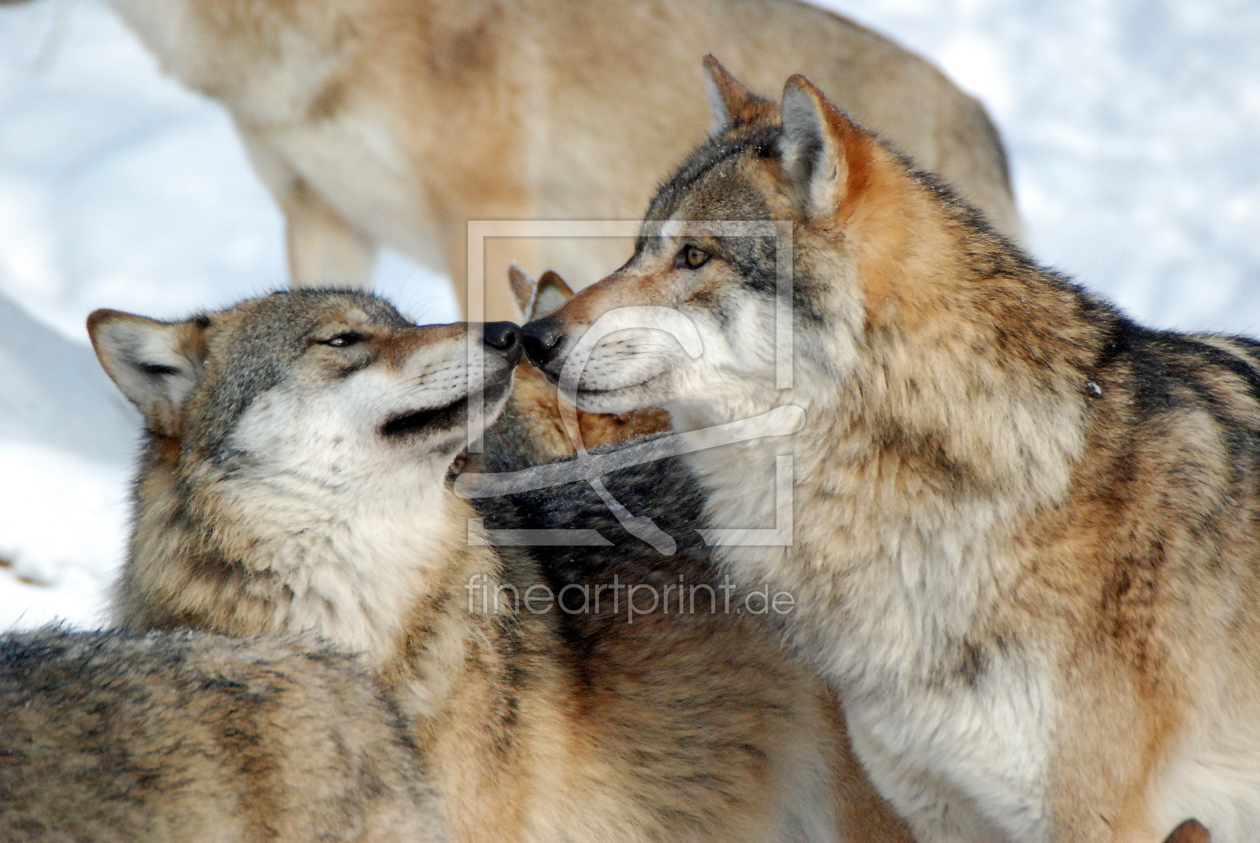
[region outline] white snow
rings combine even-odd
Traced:
[[[285,283],[281,216],[249,168],[229,121],[219,107],[160,76],[156,64],[100,0],[40,0],[0,10],[0,478],[0,628],[33,626],[57,617],[85,626],[100,622],[105,592],[122,555],[131,460],[138,440],[137,420],[95,364],[83,328],[84,317],[98,306],[170,318],[224,305]],[[865,0],[833,0],[823,3],[883,32],[937,62],[989,107],[1006,139],[1031,252],[1157,326],[1260,333],[1260,6],[1250,0]],[[442,280],[388,253],[378,265],[377,286],[414,316],[440,322],[457,318],[453,298]]]

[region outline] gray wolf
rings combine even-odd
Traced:
[[[353,657],[322,650],[311,641],[258,638],[232,639],[205,633],[135,634],[46,630],[0,637],[0,837],[7,841],[147,841],[155,843],[207,841],[395,841],[443,841],[435,796],[425,782],[418,758],[397,710],[384,701],[374,682]]]
[[[414,327],[385,302],[364,293],[293,290],[170,324],[107,310],[91,315],[88,329],[104,369],[142,413],[148,430],[135,495],[134,531],[114,603],[115,620],[127,631],[196,629],[231,635],[307,633],[360,656],[404,716],[452,839],[471,841],[909,840],[900,822],[872,789],[852,754],[835,696],[747,616],[726,612],[649,610],[629,620],[617,597],[572,615],[540,602],[566,585],[530,553],[490,546],[478,513],[447,486],[447,471],[506,404],[520,350],[518,329],[510,323]],[[579,550],[661,580],[652,560],[614,562],[633,547]]]
[[[387,246],[453,277],[461,307],[465,304],[467,220],[634,219],[662,173],[707,131],[707,116],[690,98],[697,57],[714,50],[768,91],[790,72],[806,72],[837,94],[848,109],[910,151],[982,208],[1004,232],[1017,234],[1018,224],[1000,140],[985,110],[928,62],[853,22],[794,0],[461,0],[110,0],[168,73],[227,107],[258,175],[284,213],[291,279],[295,286],[367,285],[377,246]],[[485,317],[515,319],[509,292],[502,282],[510,254],[531,268],[550,266],[574,279],[599,277],[624,261],[629,245],[615,241],[544,239],[532,242],[491,240],[487,247]]]
[[[1260,344],[1246,339],[1148,330],[1024,254],[951,191],[840,111],[805,77],[792,76],[778,104],[757,98],[712,63],[724,125],[669,177],[651,204],[631,261],[524,331],[527,353],[554,379],[585,331],[631,306],[660,306],[686,316],[704,345],[694,358],[640,320],[602,337],[576,386],[577,406],[600,413],[653,405],[669,410],[674,429],[694,431],[789,404],[804,410],[800,433],[691,453],[712,523],[733,528],[761,526],[776,517],[771,459],[792,459],[793,540],[790,547],[722,546],[720,565],[741,583],[770,582],[799,596],[796,612],[779,624],[793,650],[811,662],[841,695],[856,751],[877,786],[924,841],[1157,841],[1187,817],[1197,817],[1217,841],[1253,840],[1260,825],[1260,444]],[[779,291],[775,238],[714,236],[719,222],[790,220],[791,288]],[[777,303],[790,313],[790,385],[780,379]]]

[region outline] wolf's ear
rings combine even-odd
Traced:
[[[549,269],[538,279],[534,279],[518,266],[514,264],[509,269],[509,279],[517,304],[527,322],[545,317],[561,307],[575,294],[562,277]]]
[[[508,278],[510,286],[516,305],[524,317],[525,321],[530,321],[535,296],[537,292],[538,280],[532,277],[516,264],[512,263],[509,267]]]
[[[532,310],[530,316],[531,320],[545,317],[556,311],[574,296],[574,292],[560,275],[553,271],[548,270],[540,277]]]
[[[117,311],[101,309],[93,312],[88,318],[87,327],[96,354],[106,372],[126,397],[138,408],[151,432],[169,436],[179,435],[181,406],[201,377],[203,366],[205,319],[197,319],[176,323],[166,323]]]
[[[730,128],[746,125],[762,117],[772,116],[774,103],[756,95],[742,84],[712,55],[708,54],[703,59],[703,65],[706,72],[708,95],[713,116],[713,123],[710,129],[710,135],[716,135]]]
[[[782,170],[785,181],[794,188],[808,216],[830,215],[847,202],[852,202],[866,185],[874,151],[874,139],[828,101],[821,91],[802,75],[794,75],[787,80],[781,106],[782,133],[779,144]]]

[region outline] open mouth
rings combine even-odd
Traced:
[[[386,438],[399,439],[432,434],[451,429],[462,422],[466,414],[468,399],[466,395],[448,405],[441,407],[407,412],[391,417],[380,426],[379,433]]]

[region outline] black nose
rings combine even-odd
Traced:
[[[545,318],[527,323],[522,330],[525,351],[531,361],[540,368],[545,366],[553,358],[560,347],[564,334],[563,330],[549,318]]]
[[[514,364],[518,361],[521,353],[521,330],[515,323],[504,321],[483,324],[483,335],[484,343],[501,354]]]

